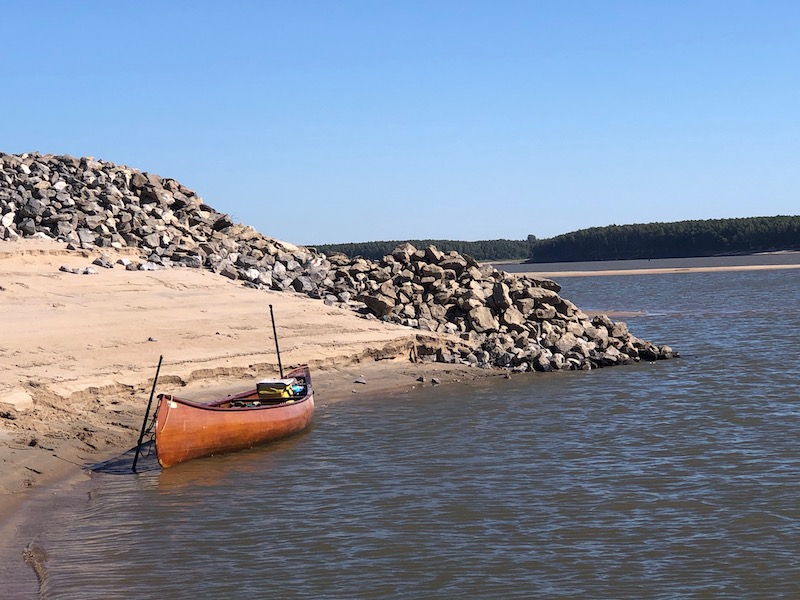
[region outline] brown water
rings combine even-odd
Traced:
[[[139,476],[108,464],[78,490],[84,499],[53,512],[52,523],[36,539],[49,550],[47,598],[800,598],[800,359],[795,345],[800,337],[800,270],[574,278],[563,280],[563,295],[582,307],[646,312],[627,321],[637,335],[674,346],[683,359],[580,373],[522,375],[475,384],[428,388],[411,394],[320,405],[312,430],[264,449],[188,463],[162,472],[147,458]]]

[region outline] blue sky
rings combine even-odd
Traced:
[[[3,5],[4,55],[0,72],[0,151],[88,155],[174,178],[197,192],[207,203],[270,236],[302,244],[424,238],[469,240],[552,236],[588,226],[800,213],[800,3],[792,1],[468,1],[407,0],[98,2],[46,1]]]

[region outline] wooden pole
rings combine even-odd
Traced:
[[[278,339],[275,322],[273,310],[273,306],[270,304],[269,306],[275,343],[279,369],[280,377],[283,380],[283,371],[282,366],[279,346]]]

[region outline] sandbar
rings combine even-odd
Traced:
[[[690,267],[654,268],[628,269],[567,270],[551,271],[528,271],[512,273],[515,275],[554,279],[572,277],[612,276],[625,275],[649,275],[670,274],[712,272],[757,271],[783,269],[799,269],[800,265],[796,264],[771,264],[769,265],[738,265]]]

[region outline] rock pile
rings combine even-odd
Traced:
[[[535,370],[584,369],[621,364],[641,359],[648,361],[673,357],[672,349],[634,337],[624,324],[600,315],[591,319],[559,294],[560,288],[554,281],[511,276],[456,252],[443,253],[432,246],[422,250],[405,243],[379,261],[326,254],[264,236],[251,227],[234,223],[228,215],[217,212],[177,181],[89,157],[0,153],[0,240],[34,236],[54,238],[78,247],[95,249],[133,247],[141,250],[145,261],[126,264],[128,270],[176,267],[205,268],[252,287],[299,293],[379,319],[427,331],[445,333],[441,343],[422,344],[418,349],[419,359],[446,362],[463,362],[482,367],[499,367],[522,371]],[[115,266],[100,255],[95,263],[106,268]]]

